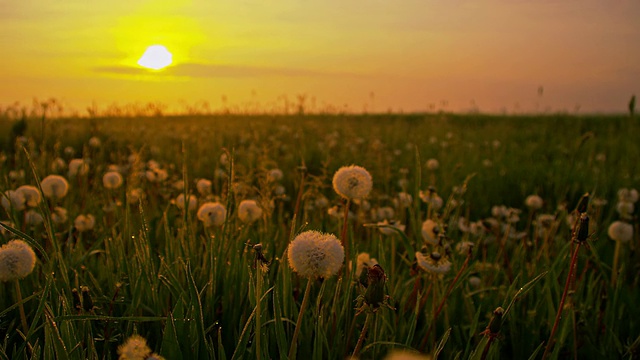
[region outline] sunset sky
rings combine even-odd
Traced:
[[[281,105],[283,94],[293,102],[300,93],[315,98],[316,109],[347,104],[352,111],[424,111],[432,109],[468,111],[476,107],[483,112],[534,112],[539,111],[624,112],[632,94],[640,95],[640,0],[476,0],[472,1],[456,0],[329,0],[225,1],[203,0],[184,1],[50,0],[0,0],[0,47],[0,107],[16,102],[31,104],[32,98],[57,98],[70,107],[82,110],[94,102],[101,108],[113,103],[161,102],[179,110],[183,103],[210,102],[213,109],[221,109],[223,96],[232,104],[266,109]],[[173,65],[154,72],[136,64],[148,46],[155,44],[164,45],[173,55]]]

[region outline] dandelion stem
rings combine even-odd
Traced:
[[[354,334],[356,322],[355,316],[351,321],[347,335],[345,344],[346,344],[345,352],[344,356],[346,359],[347,355],[346,353],[350,347],[350,345],[353,332]]]
[[[364,325],[357,343],[351,358],[356,358],[356,357],[361,349],[364,342],[364,338],[365,338],[368,331],[370,320],[372,316],[372,312],[368,311],[367,314]]]
[[[341,233],[341,240],[343,244],[345,251],[345,255],[346,263],[348,264],[350,258],[349,255],[349,242],[347,238],[348,219],[350,203],[350,199],[345,200],[345,207],[343,219],[343,225]]]
[[[484,348],[480,358],[481,360],[485,360],[487,358],[490,348],[491,345],[494,339],[494,337],[489,335],[487,343]]]
[[[294,215],[296,215],[296,218],[299,213],[300,207],[301,202],[304,191],[305,180],[306,174],[305,172],[302,172],[300,182],[300,184],[296,200]],[[293,226],[295,228],[297,224],[294,221]]]
[[[578,252],[582,242],[578,242],[573,252],[570,265],[569,274],[568,274],[563,293],[559,304],[558,309],[549,339],[545,348],[542,359],[546,359],[550,354],[550,351],[552,347],[555,334],[557,330],[563,309],[566,298],[571,282],[576,265]]]
[[[307,285],[304,293],[297,321],[288,356],[289,359],[295,359],[297,346],[297,339],[300,331],[303,315],[304,312],[308,304],[309,300],[309,295],[311,287],[313,281],[312,279],[308,279]]]
[[[612,269],[612,277],[611,282],[613,287],[617,286],[616,285],[618,274],[619,261],[621,248],[621,242],[619,241],[615,241],[616,243],[614,254]]]
[[[434,313],[433,319],[421,344],[421,350],[424,350],[425,347],[431,332],[435,325],[439,315],[442,310],[447,299],[461,275],[466,268],[471,258],[472,253],[471,249],[470,249],[464,262],[453,280],[449,285],[438,307]]]
[[[14,282],[15,284],[17,300],[19,304],[19,310],[21,319],[21,323],[25,337],[29,331],[29,327],[26,318],[26,316],[23,304],[23,299],[22,297],[20,285],[18,280],[16,279]]]
[[[259,264],[256,273],[256,287],[255,291],[256,301],[256,319],[255,317],[256,325],[255,334],[256,343],[255,341],[256,349],[256,359],[259,360],[261,359],[261,322],[261,305],[262,291],[263,275]]]

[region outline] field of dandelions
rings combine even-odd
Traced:
[[[629,117],[396,115],[368,116],[227,116],[120,119],[113,118],[0,120],[0,190],[2,194],[0,213],[0,359],[433,359],[634,359],[640,357],[640,245],[638,216],[640,180],[640,125]]]

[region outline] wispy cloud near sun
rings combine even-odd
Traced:
[[[162,77],[216,78],[239,78],[262,77],[291,77],[295,78],[304,77],[321,77],[332,76],[344,78],[345,77],[364,77],[367,75],[350,72],[339,72],[308,69],[281,67],[263,67],[240,65],[227,65],[196,63],[184,63],[173,66],[157,72],[153,72],[142,68],[130,66],[102,66],[92,68],[96,72],[104,74],[129,75],[147,75],[151,74]]]

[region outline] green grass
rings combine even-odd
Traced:
[[[396,218],[408,226],[403,234],[385,236],[372,226],[371,213],[354,204],[347,234],[352,261],[359,252],[369,252],[386,270],[390,308],[374,313],[360,355],[361,359],[380,359],[393,349],[421,350],[444,359],[480,358],[488,337],[482,334],[498,306],[507,310],[498,337],[491,345],[487,358],[540,359],[552,328],[569,268],[571,230],[565,219],[585,192],[609,202],[603,207],[590,206],[591,224],[589,246],[580,249],[575,279],[558,330],[551,358],[632,358],[640,352],[639,267],[640,259],[637,215],[633,243],[623,247],[617,285],[610,284],[614,244],[606,235],[607,226],[619,217],[615,210],[618,188],[640,188],[638,121],[621,116],[581,117],[563,116],[500,117],[476,115],[387,115],[361,116],[232,116],[120,119],[55,119],[46,121],[46,139],[41,138],[40,118],[28,121],[26,152],[14,146],[14,139],[2,138],[4,161],[0,166],[0,191],[14,189],[23,184],[39,185],[39,179],[53,173],[50,165],[56,157],[72,159],[63,149],[72,146],[76,156],[91,160],[88,176],[70,179],[70,193],[55,205],[68,209],[69,220],[61,225],[51,222],[51,202],[43,201],[37,211],[45,217],[43,225],[26,226],[22,212],[0,210],[0,219],[13,221],[14,227],[0,237],[2,245],[12,238],[28,239],[39,258],[34,273],[19,281],[30,331],[23,335],[13,281],[0,284],[0,359],[52,358],[87,359],[115,359],[118,346],[134,333],[146,338],[151,349],[168,359],[216,358],[223,359],[269,358],[286,360],[306,284],[288,265],[285,249],[292,236],[305,229],[340,234],[343,223],[312,203],[321,195],[329,199],[329,207],[343,203],[331,187],[332,175],[340,166],[358,164],[371,172],[375,186],[368,200],[372,208],[394,206]],[[312,283],[309,305],[303,315],[297,349],[298,358],[341,359],[353,352],[367,315],[354,316],[359,290],[345,267],[340,275]],[[452,269],[440,277],[414,267],[415,252],[426,246],[419,229],[429,213],[447,228]],[[183,192],[197,194],[195,182],[202,177],[213,181],[213,196],[228,208],[224,226],[205,229],[194,212],[184,213],[170,202]],[[495,204],[522,209],[516,231],[527,235],[522,240],[508,239],[500,231],[477,236],[458,230],[459,216],[475,221],[489,218]],[[523,199],[533,193],[545,199],[541,213],[558,215],[547,245],[535,234]],[[261,221],[244,226],[236,217],[236,205],[245,198],[256,199],[265,211]],[[434,313],[465,259],[454,248],[462,240],[476,243],[469,266],[461,272],[433,325]],[[102,176],[111,164],[122,166],[125,185],[109,192],[102,185]],[[147,160],[155,160],[169,173],[166,182],[149,182],[136,174],[147,169]],[[417,192],[433,185],[446,204],[438,212],[421,202]],[[71,289],[88,286],[95,309],[75,309]],[[76,215],[91,213],[97,218],[93,231],[79,233],[72,225]],[[255,264],[254,244],[261,243],[270,268],[264,275]],[[140,186],[147,196],[140,205],[127,203],[126,192]],[[413,205],[402,210],[392,201],[401,190],[413,195]],[[301,182],[300,165],[307,169],[300,210],[295,218],[294,210]],[[266,181],[267,169],[280,168],[285,177],[277,183]],[[430,157],[439,160],[440,168],[431,172],[424,164]],[[10,171],[23,169],[25,179],[11,180]],[[103,141],[99,149],[87,145],[93,135]],[[130,164],[127,157],[135,152],[141,161]],[[10,129],[12,122],[0,119],[0,128]],[[464,195],[453,192],[467,181]],[[224,153],[233,161],[226,163],[220,159]],[[107,211],[111,202],[120,201],[111,211]],[[182,180],[186,188],[173,187]]]

